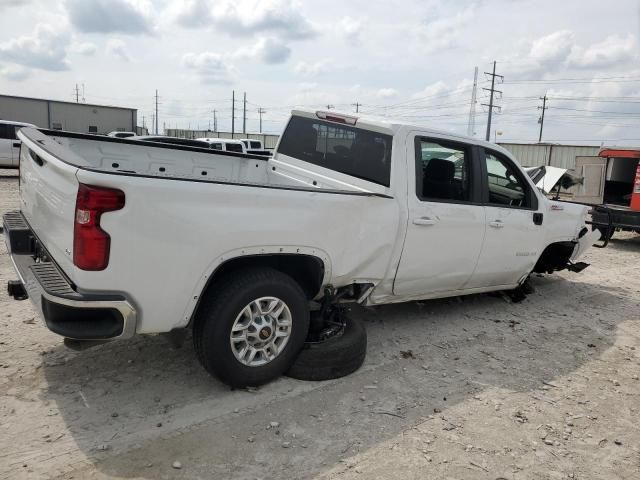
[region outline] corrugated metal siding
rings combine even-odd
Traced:
[[[525,144],[499,143],[499,145],[506,149],[514,155],[523,166],[534,166],[549,165],[562,168],[575,169],[575,158],[579,156],[597,156],[600,148],[596,146],[582,146],[542,144]]]
[[[85,133],[89,132],[89,126],[96,126],[98,133],[105,134],[115,130],[135,130],[137,119],[137,110],[135,109],[40,99],[0,95],[0,119],[21,121],[31,123],[42,128],[53,128],[55,124],[59,124],[65,130]]]

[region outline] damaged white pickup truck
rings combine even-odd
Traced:
[[[51,331],[70,339],[105,341],[192,327],[197,355],[206,369],[231,385],[257,385],[279,376],[289,368],[306,340],[312,311],[345,301],[373,305],[519,288],[532,272],[551,272],[567,268],[578,271],[587,265],[573,263],[600,235],[585,226],[587,207],[547,200],[508,152],[489,143],[383,119],[370,119],[328,112],[295,110],[271,158],[191,147],[28,128],[20,130],[20,210],[3,216],[6,241],[20,279],[8,285],[13,297],[31,297]]]

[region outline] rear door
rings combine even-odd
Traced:
[[[407,141],[408,175],[408,223],[404,247],[394,283],[394,294],[400,296],[427,296],[434,293],[459,290],[470,278],[475,268],[480,253],[485,232],[485,210],[480,201],[477,180],[480,176],[474,147],[466,144],[440,139],[414,135],[413,142]]]
[[[574,200],[578,202],[583,203],[598,205],[603,203],[604,193],[607,158],[596,156],[580,156],[576,158],[576,173],[579,177],[583,177],[583,183],[574,195]]]
[[[543,213],[538,210],[538,199],[532,186],[518,166],[510,159],[499,152],[484,148],[480,150],[483,158],[481,162],[483,181],[482,194],[486,212],[486,232],[483,246],[476,270],[465,288],[479,288],[503,285],[514,285],[525,275],[531,271],[541,252],[544,231],[542,225],[544,221]]]

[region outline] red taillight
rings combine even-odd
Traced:
[[[77,192],[74,226],[74,243],[73,262],[79,269],[92,271],[103,270],[107,267],[109,261],[110,237],[100,226],[100,218],[103,213],[122,209],[125,204],[125,194],[122,190],[80,184]]]
[[[346,124],[349,125],[355,125],[358,119],[359,118],[351,116],[343,115],[337,115],[326,112],[321,111],[317,111],[316,116],[321,119],[333,122]]]

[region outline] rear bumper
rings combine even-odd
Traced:
[[[604,228],[609,228],[640,231],[640,212],[629,209],[624,207],[618,208],[607,206],[597,206],[593,208],[592,217],[592,222],[595,227]]]
[[[129,338],[135,334],[137,319],[136,311],[128,300],[119,294],[107,294],[99,292],[79,293],[76,287],[72,284],[39,243],[20,212],[10,212],[3,216],[5,240],[10,258],[22,284],[50,330],[65,337],[80,340],[100,340]]]

